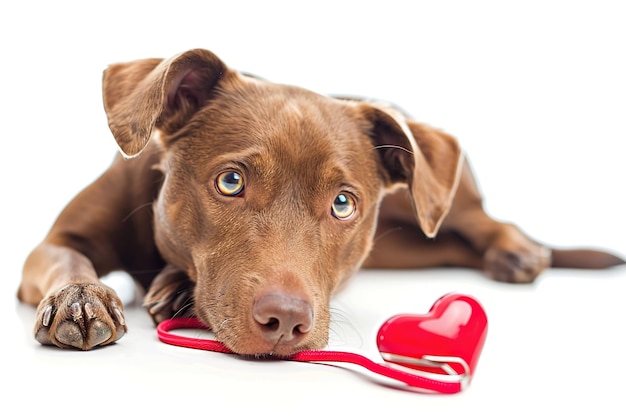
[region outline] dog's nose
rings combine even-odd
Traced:
[[[313,322],[313,312],[311,306],[307,301],[287,295],[279,293],[272,293],[263,296],[257,300],[253,308],[253,317],[258,324],[263,338],[273,345],[281,344],[294,345],[307,333],[311,330]]]

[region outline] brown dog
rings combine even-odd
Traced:
[[[111,130],[124,155],[67,206],[44,241],[28,256],[18,297],[24,302],[38,306],[34,337],[43,344],[86,350],[117,341],[127,330],[119,297],[98,278],[114,270],[127,270],[147,291],[145,302],[155,322],[180,314],[194,315],[213,328],[216,337],[237,353],[287,355],[303,349],[321,348],[328,342],[329,297],[361,267],[412,268],[444,265],[481,268],[493,279],[511,282],[531,282],[548,266],[600,268],[625,263],[622,259],[600,251],[553,251],[529,239],[515,226],[498,222],[486,215],[470,169],[455,138],[415,122],[391,106],[357,100],[329,98],[299,88],[270,83],[233,71],[207,50],[192,50],[167,60],[151,59],[109,66],[103,77],[104,104]]]

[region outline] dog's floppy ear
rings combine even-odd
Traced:
[[[183,125],[206,101],[212,88],[227,70],[222,61],[209,51],[196,49],[181,54],[167,60],[149,59],[111,65],[105,71],[103,77],[103,89],[104,105],[110,128],[123,154],[128,157],[136,156],[146,147],[155,126],[171,134]]]
[[[383,173],[389,186],[403,182],[407,184],[421,229],[429,237],[435,236],[450,208],[459,182],[463,158],[462,152],[456,139],[440,131],[415,122],[409,119],[399,111],[386,104],[363,104],[365,115],[372,124],[372,128],[370,134],[381,157]]]

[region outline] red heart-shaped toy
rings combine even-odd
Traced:
[[[487,333],[487,317],[483,308],[477,300],[467,295],[451,293],[443,296],[434,303],[428,313],[422,315],[410,314],[397,315],[387,320],[378,331],[377,340],[378,348],[384,360],[390,364],[400,365],[406,370],[416,373],[435,374],[445,376],[459,377],[468,380],[473,376]]]

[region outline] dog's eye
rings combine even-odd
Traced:
[[[348,194],[340,193],[334,200],[331,207],[331,212],[334,217],[340,220],[348,220],[353,216],[356,211],[356,204],[353,197]]]
[[[216,181],[216,187],[218,191],[222,194],[226,196],[235,196],[239,194],[243,191],[244,187],[244,183],[243,178],[240,174],[234,171],[224,171],[217,176]]]

